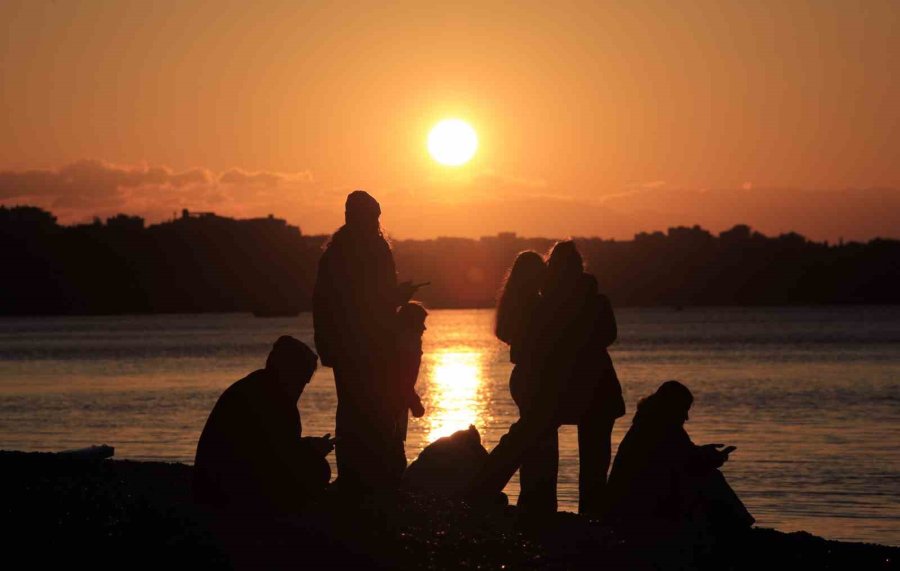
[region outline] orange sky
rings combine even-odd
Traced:
[[[510,229],[524,235],[630,237],[634,232],[696,222],[717,232],[742,221],[770,234],[793,229],[817,239],[900,237],[900,84],[896,56],[900,51],[900,5],[895,1],[666,2],[403,3],[191,2],[4,0],[0,5],[5,39],[0,45],[0,103],[0,204],[36,204],[51,209],[65,223],[127,211],[157,221],[184,207],[241,216],[275,213],[311,232],[330,232],[341,222],[343,197],[352,188],[368,188],[383,204],[385,228],[395,237],[477,236]],[[463,117],[479,132],[480,149],[472,163],[455,169],[438,165],[426,153],[428,128],[444,117]]]

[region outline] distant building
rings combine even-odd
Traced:
[[[138,216],[131,216],[123,214],[119,214],[117,215],[106,219],[106,226],[110,228],[122,229],[123,230],[138,231],[143,230],[145,222],[143,218]]]
[[[492,242],[509,243],[517,241],[518,239],[516,232],[500,232],[493,236],[484,236],[480,238],[480,241],[485,242]]]
[[[191,212],[186,208],[182,210],[182,218],[183,220],[192,218],[196,219],[211,218],[222,218],[217,216],[214,212]]]
[[[265,217],[245,219],[237,219],[220,216],[212,212],[193,212],[188,209],[183,209],[180,221],[194,221],[211,222],[233,224],[239,227],[262,231],[273,230],[286,230],[302,234],[298,226],[289,225],[285,219],[276,218],[272,213]]]

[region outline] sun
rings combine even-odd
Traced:
[[[436,161],[447,166],[460,166],[470,161],[477,151],[478,145],[478,139],[475,130],[467,123],[459,119],[447,119],[439,122],[430,131],[427,144],[429,152]]]

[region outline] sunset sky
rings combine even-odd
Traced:
[[[371,3],[5,0],[0,3],[3,40],[0,44],[0,205],[33,204],[52,210],[64,224],[125,212],[159,222],[184,207],[240,217],[274,213],[312,233],[332,232],[341,222],[344,195],[355,187],[367,189],[382,202],[384,226],[393,237],[478,236],[504,231],[555,237],[592,235],[628,239],[636,232],[696,223],[716,232],[744,222],[770,235],[793,229],[815,239],[900,237],[900,3],[895,1],[641,2]],[[462,118],[478,132],[479,147],[472,161],[460,167],[443,166],[430,157],[425,144],[430,128],[444,118]]]

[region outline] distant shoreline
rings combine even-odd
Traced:
[[[220,312],[286,313],[310,308],[318,263],[328,236],[309,236],[280,218],[233,219],[209,213],[184,212],[180,218],[147,227],[140,217],[121,215],[83,225],[60,226],[52,213],[36,207],[0,207],[0,247],[10,274],[0,282],[0,315],[99,315]],[[616,307],[688,307],[705,305],[900,304],[900,240],[878,238],[866,242],[814,242],[792,231],[770,237],[741,224],[715,235],[697,225],[636,234],[633,240],[609,240],[593,237],[574,237],[587,271],[596,276],[600,287]],[[520,251],[548,252],[556,240],[544,237],[522,237],[510,231],[477,239],[445,237],[427,240],[396,240],[391,243],[398,279],[431,282],[417,293],[417,298],[432,308],[476,308],[493,306],[507,271]]]
[[[848,302],[844,303],[828,303],[816,304],[808,303],[786,304],[758,304],[724,305],[720,304],[675,306],[667,304],[645,305],[613,305],[617,309],[631,310],[636,309],[654,309],[680,311],[722,309],[810,309],[837,308],[857,308],[900,307],[900,303],[883,303]],[[252,311],[191,311],[169,312],[131,312],[109,313],[0,313],[0,319],[11,318],[93,317],[124,317],[218,315],[244,315],[264,320],[273,319],[293,319],[301,315],[311,313],[312,309],[301,309],[296,316],[290,315],[255,316]],[[493,310],[495,305],[459,306],[426,305],[431,310]]]

